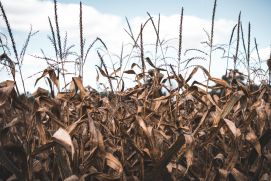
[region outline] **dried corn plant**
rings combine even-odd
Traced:
[[[134,43],[139,49],[142,71],[138,73],[133,68],[139,65],[135,64],[130,69],[120,72],[122,65],[117,69],[110,72],[101,53],[97,51],[101,61],[101,66],[97,66],[97,72],[108,80],[110,91],[104,94],[93,89],[84,87],[82,79],[84,62],[92,44],[85,55],[82,25],[82,6],[80,3],[80,62],[81,66],[79,75],[72,78],[68,92],[54,92],[54,86],[59,90],[59,79],[58,74],[53,67],[46,68],[36,82],[45,77],[50,83],[50,91],[40,88],[31,95],[19,95],[15,80],[8,80],[0,82],[0,180],[149,180],[270,180],[271,166],[270,90],[269,85],[261,84],[253,89],[239,79],[235,79],[235,84],[231,84],[227,80],[213,77],[205,67],[199,65],[195,66],[187,78],[184,78],[177,67],[177,72],[171,64],[164,68],[160,67],[144,54],[143,32],[145,24],[141,26],[140,34],[135,39],[131,29],[129,33]],[[52,31],[52,40],[59,65],[63,64],[59,32],[56,38],[50,18],[49,20]],[[133,75],[136,81],[136,86],[127,89],[123,88],[119,89],[114,87],[112,82],[116,80],[118,84],[124,84],[123,78],[125,74]],[[198,71],[202,71],[215,86],[205,85],[196,81],[189,83]],[[162,90],[168,89],[164,82],[171,81],[177,82],[178,88],[169,90],[166,94]],[[12,59],[3,56],[0,61],[5,58],[7,62],[6,66],[13,72],[15,68]],[[157,36],[160,29],[155,27],[154,22],[149,15]],[[179,43],[178,61],[180,62],[181,44],[181,39]],[[158,36],[156,46],[163,49]],[[207,93],[204,87],[215,90]],[[59,31],[57,23],[57,17],[55,17],[57,32]],[[250,38],[249,34],[248,47],[249,52]],[[181,22],[183,17],[182,9]],[[249,66],[249,56],[247,62]]]

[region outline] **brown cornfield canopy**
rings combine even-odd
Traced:
[[[30,96],[17,96],[14,81],[4,81],[0,85],[0,180],[12,179],[25,180],[29,179],[38,180],[138,180],[270,180],[271,159],[270,100],[270,89],[269,85],[255,86],[244,85],[236,79],[233,84],[221,79],[211,77],[203,67],[197,66],[186,80],[180,75],[173,74],[165,78],[158,67],[150,71],[151,84],[138,83],[135,87],[117,92],[100,93],[93,89],[89,90],[84,87],[79,77],[73,77],[71,92],[59,92],[56,96],[52,96],[47,90],[40,88]],[[212,91],[207,93],[198,82],[194,81],[191,85],[187,83],[199,69],[203,70],[210,80],[216,83]],[[178,83],[178,88],[171,90],[165,94],[161,91],[164,86],[164,82],[169,79],[174,80]],[[58,82],[52,69],[45,69],[43,76],[48,74],[57,87]],[[136,73],[131,70],[125,73]]]

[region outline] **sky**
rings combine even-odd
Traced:
[[[99,65],[100,61],[96,51],[99,50],[102,54],[107,65],[110,71],[112,71],[113,66],[118,67],[120,54],[123,44],[127,65],[126,69],[129,69],[131,62],[139,63],[138,50],[132,48],[131,44],[132,40],[125,31],[128,27],[125,18],[127,17],[135,36],[139,33],[140,27],[148,18],[147,11],[151,14],[155,23],[158,23],[158,15],[161,14],[160,29],[160,38],[164,43],[163,48],[155,54],[155,47],[156,37],[151,22],[145,29],[143,34],[145,49],[145,56],[149,57],[160,66],[166,63],[171,64],[176,63],[176,59],[178,43],[179,23],[181,8],[184,7],[183,42],[183,49],[182,60],[188,59],[194,56],[202,56],[197,52],[185,52],[185,50],[193,48],[200,49],[208,52],[208,47],[204,46],[201,42],[206,41],[207,37],[204,30],[210,33],[213,4],[214,0],[139,0],[135,1],[129,0],[82,0],[83,8],[83,13],[84,37],[86,40],[86,47],[94,41],[99,36],[107,46],[107,52],[100,43],[94,46],[89,55],[84,68],[84,85],[89,85],[95,88],[99,86],[96,80],[97,74],[95,65]],[[22,48],[22,46],[32,25],[33,32],[38,31],[31,39],[24,58],[22,67],[24,80],[27,88],[31,93],[39,87],[48,87],[44,80],[40,80],[36,86],[34,86],[35,80],[41,75],[43,70],[48,66],[45,61],[34,57],[35,56],[42,56],[41,48],[49,58],[54,56],[54,50],[48,38],[50,31],[48,20],[48,16],[54,21],[54,15],[53,2],[49,0],[1,0],[4,7],[11,26],[18,51]],[[251,22],[251,54],[252,60],[255,60],[255,66],[259,66],[256,61],[257,57],[254,44],[254,37],[256,37],[261,61],[266,61],[269,57],[270,53],[271,35],[270,31],[271,23],[270,19],[271,15],[271,0],[217,0],[217,6],[215,18],[214,44],[228,44],[232,29],[237,22],[239,13],[241,10],[241,19],[244,31],[245,41],[247,40],[248,23]],[[59,24],[62,38],[64,39],[66,32],[68,37],[68,45],[75,45],[73,51],[79,53],[79,0],[59,0],[58,4]],[[226,59],[222,58],[222,52],[214,52],[211,70],[211,75],[215,77],[220,77],[225,73]],[[0,82],[11,78],[5,69],[0,69]],[[0,22],[0,32],[7,35],[5,23],[2,18]],[[208,62],[198,60],[190,63],[193,64],[201,64],[208,68]],[[64,68],[70,72],[74,71],[74,64],[69,64]],[[127,81],[126,88],[132,82],[133,78],[127,76]],[[101,75],[100,76],[100,81],[108,85]],[[161,56],[167,56],[166,61],[161,61]],[[199,73],[198,79],[203,80],[203,75]],[[72,56],[69,56],[67,61],[76,59]],[[11,51],[10,55],[14,60],[14,55]],[[69,75],[68,80],[72,77],[77,75]],[[232,66],[232,61],[230,61],[229,69]],[[10,47],[10,40],[6,39]],[[266,69],[265,64],[260,67]],[[265,79],[266,75],[259,78]],[[183,74],[188,75],[186,70]],[[129,57],[130,52],[134,52]],[[17,77],[20,74],[16,72]],[[233,38],[234,42],[237,38]]]

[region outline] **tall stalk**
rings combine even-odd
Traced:
[[[83,68],[84,64],[83,60],[84,52],[84,47],[83,32],[82,16],[82,3],[80,0],[80,13],[79,18],[80,18],[79,22],[80,34],[80,58],[79,73],[80,77],[81,75],[82,81],[83,79]]]
[[[182,38],[183,34],[182,36],[183,30],[183,13],[184,9],[182,6],[181,13],[180,21],[179,30],[179,37],[178,52],[178,75],[180,72],[181,56],[182,50]]]
[[[228,51],[227,55],[227,59],[226,70],[225,75],[227,75],[227,73],[229,61],[230,48],[231,46],[234,33],[237,26],[237,23],[233,28],[231,33],[230,40],[228,46],[228,48],[227,53]]]
[[[55,16],[56,32],[58,44],[60,62],[62,67],[62,74],[65,86],[64,86],[66,90],[66,84],[67,86],[66,82],[65,73],[63,56],[62,51],[61,42],[61,38],[60,33],[58,20],[57,7],[57,0],[54,0],[54,10]]]
[[[249,21],[248,28],[248,40],[247,55],[247,65],[248,69],[247,67],[248,74],[248,78],[249,84],[250,86],[250,42],[251,36],[250,38],[251,34],[251,25]]]
[[[142,66],[142,72],[144,80],[144,84],[146,82],[145,73],[146,65],[145,67],[144,52],[143,37],[143,27],[141,24],[140,37],[140,54]]]
[[[240,37],[240,33],[241,19],[241,12],[240,12],[238,17],[237,32],[237,42],[236,47],[235,51],[236,50],[234,58],[234,73],[233,78],[235,78],[236,67],[238,56],[239,47]]]
[[[9,36],[11,40],[12,46],[16,60],[17,65],[18,63],[19,72],[21,80],[23,86],[24,94],[26,94],[25,86],[23,77],[21,67],[22,65],[20,61],[19,60],[19,59],[16,46],[13,36],[13,34],[8,20],[3,6],[1,0],[0,2],[0,7],[4,20],[6,24],[6,26],[8,30]],[[18,94],[20,94],[18,89],[17,88]]]
[[[211,33],[210,41],[210,45],[209,60],[209,66],[208,70],[210,75],[211,75],[211,71],[212,55],[213,47],[214,31],[214,25],[215,15],[217,3],[217,0],[215,0],[214,3],[212,17]],[[209,82],[209,78],[208,77],[207,82],[206,93],[208,90]]]
[[[271,46],[270,49],[270,55],[268,60],[267,61],[268,68],[269,76],[269,82],[268,83],[270,87],[271,83]],[[255,39],[255,41],[256,41],[256,40]]]

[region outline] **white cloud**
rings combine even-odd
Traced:
[[[122,43],[133,43],[128,35],[124,32],[124,28],[128,29],[125,18],[115,15],[100,12],[93,7],[83,5],[83,13],[84,35],[88,43],[91,43],[97,36],[103,39],[111,52],[119,54]],[[54,4],[50,1],[26,0],[2,0],[7,15],[14,32],[28,32],[30,23],[34,30],[39,30],[43,33],[50,34],[48,19],[49,15],[54,23]],[[192,48],[203,48],[200,42],[208,40],[204,32],[203,29],[209,32],[211,27],[211,21],[192,16],[184,16],[183,35],[183,49]],[[79,39],[79,4],[63,4],[59,3],[58,8],[60,29],[63,37],[65,31],[67,31],[70,43],[78,45]],[[174,14],[169,16],[161,15],[161,23],[160,38],[167,40],[173,38],[167,45],[177,47],[178,43],[179,20],[180,16]],[[224,19],[215,20],[215,28],[214,43],[227,43],[233,26],[235,22]],[[91,84],[92,86],[96,86],[95,79],[95,69],[94,64],[99,61],[94,50],[89,58],[86,68],[87,76],[85,76],[87,84]],[[220,54],[215,56],[212,67],[215,70],[211,72],[216,76],[220,76],[225,70],[225,61],[220,60]],[[38,62],[28,55],[24,70],[28,75],[35,71],[46,68],[45,64],[35,64],[35,68],[31,62]],[[150,43],[155,44],[156,35],[150,22],[144,31],[144,44]],[[140,17],[135,17],[129,20],[135,36],[139,33],[140,25],[149,18],[145,15]],[[35,45],[36,49],[32,48],[29,52],[33,54],[41,48],[45,48],[50,44],[46,37],[40,37],[40,43]],[[146,51],[154,52],[154,46],[146,46]],[[171,51],[170,56],[176,57],[177,51]],[[1,29],[5,28],[4,21],[0,21],[0,25]],[[153,14],[155,23],[157,24],[158,16]],[[31,85],[34,81],[27,80],[27,84]],[[126,47],[125,54],[129,53],[130,49]],[[189,56],[196,56],[196,54],[189,54]],[[207,62],[202,63],[207,67]],[[1,78],[4,73],[0,72]],[[110,66],[110,62],[106,63]]]
[[[268,60],[270,57],[270,52],[271,54],[270,50],[271,51],[270,47],[267,47],[263,48],[259,50],[260,59],[264,60]],[[253,59],[258,60],[258,56],[256,50],[254,50],[251,56]]]
[[[6,12],[9,21],[11,25],[14,30],[23,31],[29,31],[29,25],[31,24],[33,25],[35,29],[44,30],[48,30],[48,21],[47,17],[53,13],[52,3],[48,1],[44,1],[30,0],[21,0],[23,1],[17,0],[10,1],[8,0],[3,0],[2,3]],[[3,21],[2,20],[0,24],[2,28],[6,26],[5,25]]]

